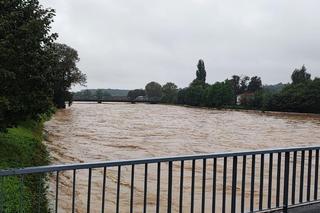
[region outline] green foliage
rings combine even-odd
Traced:
[[[57,35],[50,33],[50,24],[53,22],[54,10],[50,9],[44,9],[37,0],[7,0],[5,1],[0,1],[0,86],[0,107],[1,111],[0,113],[1,119],[5,122],[1,123],[2,129],[8,126],[12,126],[22,119],[31,117],[35,117],[39,114],[45,112],[51,107],[52,99],[52,89],[48,80],[50,76],[48,58],[50,58],[46,52],[44,47],[50,45]]]
[[[245,76],[241,78],[240,83],[239,94],[241,94],[247,91],[248,89],[248,83],[250,79],[248,76]]]
[[[197,66],[198,70],[196,72],[196,80],[200,81],[204,83],[206,82],[206,72],[204,62],[201,58],[198,62]]]
[[[80,60],[78,54],[76,50],[70,47],[65,44],[53,43],[52,45],[48,46],[46,50],[51,57],[50,69],[52,74],[53,90],[54,94],[53,101],[56,107],[61,108],[65,108],[65,101],[71,101],[72,97],[69,92],[72,86],[76,84],[85,85],[86,81],[86,75],[81,72],[75,64]],[[103,95],[101,92],[101,99]]]
[[[257,109],[266,110],[269,108],[270,102],[272,98],[275,93],[269,90],[265,89],[262,89],[257,91],[250,96],[248,96],[244,102],[241,104],[247,108],[252,109]]]
[[[186,89],[184,99],[184,104],[190,105],[193,106],[200,106],[204,104],[202,104],[204,92],[205,90],[202,86],[198,85],[195,86],[191,86]]]
[[[254,76],[253,78],[252,76],[247,89],[249,92],[255,92],[262,89],[262,82],[260,77]]]
[[[320,79],[316,78],[316,79],[303,82],[299,83],[293,83],[287,86],[278,94],[274,95],[270,103],[269,110],[284,111],[301,112],[312,113],[320,113]]]
[[[311,79],[311,75],[310,74],[306,72],[306,68],[304,64],[301,68],[302,69],[295,69],[292,74],[291,77],[293,85],[294,84],[304,83],[305,82]]]
[[[83,90],[73,93],[73,100],[97,100],[98,97],[102,98],[103,100],[107,100],[115,96],[120,97],[127,97],[128,92],[129,92],[128,90],[112,89],[111,89],[87,89]],[[97,91],[99,90],[99,92]]]
[[[101,89],[97,89],[95,92],[95,96],[94,94],[95,99],[100,100],[106,100],[110,98],[112,96],[105,90]],[[90,96],[89,97],[90,99]]]
[[[0,101],[0,131],[4,131],[8,127],[13,127],[21,121],[28,119],[34,119],[38,118],[40,114],[47,112],[54,104],[58,107],[64,107],[66,101],[71,101],[71,93],[68,91],[72,85],[79,83],[81,84],[85,83],[85,75],[80,72],[76,65],[79,59],[76,51],[66,45],[53,43],[58,35],[50,32],[55,10],[45,8],[40,5],[38,0],[7,0],[5,1],[0,1]]]
[[[175,103],[177,101],[178,89],[177,85],[171,82],[169,82],[162,86],[162,96],[161,101],[165,103]]]
[[[149,100],[159,101],[162,95],[162,88],[160,84],[156,82],[152,82],[148,83],[145,87],[145,91],[147,96],[148,96]]]
[[[138,97],[141,96],[145,96],[146,94],[145,90],[141,89],[137,89],[129,91],[127,97],[128,99],[133,101],[134,100]]]
[[[48,154],[45,147],[42,143],[42,123],[51,115],[47,114],[42,116],[39,118],[40,122],[29,120],[22,123],[16,128],[9,128],[6,133],[0,133],[0,169],[15,168],[35,166],[46,165],[48,164]],[[23,191],[23,203],[22,207],[23,212],[33,212],[34,209],[38,209],[36,200],[39,200],[41,205],[40,212],[47,212],[47,207],[45,177],[36,175],[29,175],[24,177],[23,184],[21,185],[19,177],[8,177],[0,179],[0,193],[4,196],[0,196],[3,200],[4,206],[4,213],[12,213],[19,212],[20,191]]]
[[[206,106],[213,107],[220,107],[225,106],[232,105],[234,101],[234,93],[231,82],[227,80],[224,82],[217,82],[214,84],[208,87],[206,91],[205,100]]]

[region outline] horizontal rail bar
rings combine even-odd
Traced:
[[[183,161],[203,159],[219,158],[239,156],[256,155],[275,153],[291,152],[298,151],[320,150],[320,146],[313,146],[311,147],[300,147],[290,148],[270,149],[250,151],[233,152],[217,153],[198,155],[175,156],[171,157],[145,158],[147,159],[120,160],[116,161],[97,162],[91,163],[70,164],[64,165],[55,165],[35,167],[21,168],[14,169],[0,170],[0,176],[21,175],[25,174],[44,173],[58,171],[75,170],[94,168],[108,167],[127,166],[131,165],[157,163],[173,161]]]

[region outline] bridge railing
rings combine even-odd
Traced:
[[[39,177],[47,177],[48,187],[49,206],[52,212],[149,212],[192,212],[220,212],[224,213],[247,212],[268,212],[272,210],[279,210],[286,212],[290,208],[319,202],[318,190],[319,186],[319,153],[320,147],[305,147],[301,148],[276,149],[252,151],[219,153],[200,155],[170,157],[91,163],[46,166],[40,167],[4,170],[0,170],[0,181],[5,182],[11,177],[18,177],[21,185],[29,175],[39,175]],[[22,208],[25,191],[22,187],[18,188],[17,209]],[[6,212],[5,191],[0,188],[0,212]],[[33,201],[39,206],[32,212],[42,212],[40,199]]]

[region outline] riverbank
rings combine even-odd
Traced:
[[[44,115],[38,121],[30,120],[20,123],[17,127],[8,129],[7,133],[0,133],[0,169],[16,168],[25,167],[47,165],[49,164],[49,159],[46,147],[42,142],[43,140],[43,123],[48,120],[49,120],[51,113],[50,114]],[[38,209],[39,204],[41,212],[47,212],[46,188],[45,177],[37,175],[29,175],[31,176],[19,177],[13,177],[0,179],[0,204],[4,203],[4,208],[2,212],[7,213],[19,212],[20,208],[22,208],[22,212],[33,212],[34,209]],[[22,205],[17,201],[22,200]],[[22,196],[20,199],[20,192],[22,192]]]
[[[215,110],[228,111],[247,112],[259,113],[263,114],[274,115],[286,115],[305,116],[319,116],[320,118],[320,114],[318,113],[310,113],[302,112],[282,111],[273,111],[269,110],[255,109],[238,106],[231,106],[218,108],[212,107],[200,106],[196,106],[177,104],[160,103],[158,103],[162,105],[173,106],[178,106],[191,108],[200,109]]]

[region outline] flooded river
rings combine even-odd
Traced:
[[[230,111],[174,106],[142,104],[111,103],[103,104],[86,104],[76,103],[70,108],[57,112],[51,121],[45,123],[45,130],[48,136],[46,142],[53,164],[59,164],[130,159],[178,155],[203,154],[207,153],[285,147],[312,146],[320,144],[320,116],[313,115]],[[70,212],[72,189],[72,173],[64,172],[61,176],[59,210],[63,212]],[[80,171],[77,173],[76,206],[77,212],[86,212],[87,171]],[[117,168],[107,170],[106,212],[114,212],[117,175]],[[120,212],[128,212],[129,200],[131,167],[121,169],[121,201]],[[93,170],[93,178],[91,212],[101,212],[101,190],[102,170]],[[143,198],[143,183],[144,165],[136,168],[134,207],[136,212],[142,212]],[[147,212],[155,212],[155,197],[156,165],[150,165],[149,169],[148,208]],[[159,212],[165,212],[166,199],[165,188],[167,165],[163,165],[164,169],[163,176],[163,194],[161,198],[163,207]],[[173,212],[178,212],[178,192],[179,188],[174,186]],[[189,199],[190,181],[186,180],[185,204],[187,209]],[[189,171],[192,163],[185,162],[186,177],[190,176]],[[196,183],[196,197],[201,195],[201,185]],[[196,181],[201,177],[201,166],[196,171]],[[208,199],[206,209],[210,210],[210,191],[208,188]],[[173,171],[179,175],[179,165],[174,165]],[[195,212],[200,212],[198,205],[196,201]],[[173,182],[178,181],[178,175],[175,175]],[[211,173],[208,172],[208,180],[212,179]],[[222,189],[218,183],[217,190]],[[212,162],[208,162],[208,166],[212,165]]]

